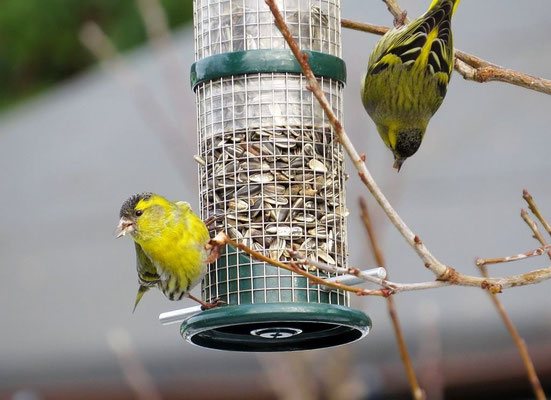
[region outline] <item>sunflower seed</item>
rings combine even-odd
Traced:
[[[327,169],[325,165],[320,161],[316,159],[313,159],[308,162],[308,165],[313,171],[318,172],[323,172],[323,173],[327,172]]]

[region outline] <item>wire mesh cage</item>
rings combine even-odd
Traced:
[[[297,249],[309,258],[341,266],[347,266],[345,178],[343,149],[317,101],[306,87],[307,83],[273,20],[273,16],[263,0],[194,0],[196,62],[192,68],[192,84],[196,94],[198,135],[200,198],[202,218],[221,213],[215,230],[224,230],[230,237],[275,260],[290,262],[290,249]],[[206,302],[219,298],[231,306],[266,305],[274,303],[324,304],[343,308],[340,312],[348,313],[349,295],[341,291],[325,291],[318,285],[311,285],[304,277],[252,259],[229,245],[218,261],[210,266],[202,286],[202,297]],[[333,110],[342,119],[342,99],[346,68],[341,59],[340,0],[284,0],[279,5],[293,36],[302,49],[309,51],[310,61]],[[306,348],[293,340],[282,346],[282,340],[312,330],[301,322],[299,328],[289,325],[283,327],[272,319],[259,326],[245,328],[251,335],[277,339],[279,346],[262,348],[263,342],[239,349],[262,351]],[[369,325],[364,318],[361,329],[350,337],[349,332],[340,339],[325,341],[321,347],[357,339],[365,334]],[[207,347],[226,348],[220,341]],[[327,274],[314,269],[313,274],[326,278]],[[228,313],[228,307],[208,312]],[[182,333],[189,335],[192,330],[185,326]],[[277,320],[286,312],[279,308]],[[321,321],[316,321],[318,330],[323,330]],[[334,330],[336,326],[329,324],[327,330]]]
[[[268,49],[283,49],[287,47],[284,39],[273,22],[273,15],[263,0],[194,0],[195,48],[195,60],[197,61],[212,55],[245,50]],[[291,33],[301,49],[315,51],[341,57],[340,0],[286,0],[278,3]]]

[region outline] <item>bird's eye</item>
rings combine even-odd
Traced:
[[[135,213],[135,215],[139,217],[140,216],[144,213],[143,212],[142,210],[136,210]]]

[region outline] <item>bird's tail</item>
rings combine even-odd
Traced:
[[[450,16],[453,16],[454,13],[460,1],[461,0],[432,0],[432,2],[430,6],[429,7],[429,11],[439,8],[448,3],[452,3],[451,13]]]
[[[138,304],[143,296],[149,289],[149,287],[147,286],[140,285],[138,291],[135,302],[135,305],[133,311],[134,312]]]

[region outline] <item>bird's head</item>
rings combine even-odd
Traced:
[[[161,196],[148,192],[134,195],[128,198],[123,204],[120,210],[120,220],[116,230],[117,238],[128,234],[132,235],[135,239],[142,236],[148,236],[161,229],[164,218],[166,212],[166,208],[169,202]]]
[[[397,126],[393,128],[384,127],[378,129],[386,145],[393,153],[395,161],[394,167],[399,172],[401,167],[405,160],[417,152],[423,139],[426,128],[426,126],[416,127],[409,126],[405,127]]]

